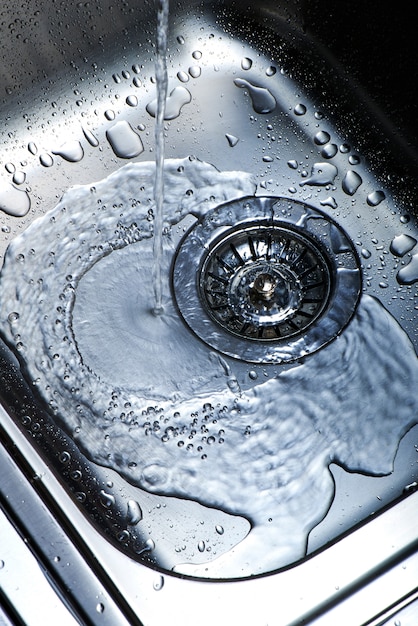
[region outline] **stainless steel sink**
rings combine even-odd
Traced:
[[[155,4],[104,1],[68,3],[39,1],[17,7],[5,1],[0,9],[2,58],[0,213],[2,269],[0,275],[1,397],[0,429],[5,482],[0,489],[4,530],[25,538],[69,614],[85,623],[192,624],[242,624],[385,624],[400,610],[414,612],[418,574],[416,518],[418,512],[417,291],[418,276],[417,175],[418,136],[409,82],[400,80],[412,67],[409,44],[407,16],[396,16],[390,37],[383,37],[390,22],[377,1],[360,12],[322,2],[183,3],[170,7],[165,145],[165,223],[162,265],[164,315],[152,316],[155,148]],[[0,540],[0,595],[5,614],[25,620],[29,588],[1,581],[13,556],[2,557]],[[38,608],[46,613],[59,610],[48,604]]]

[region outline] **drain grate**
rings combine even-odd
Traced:
[[[187,325],[208,345],[227,355],[253,363],[277,363],[293,361],[319,349],[336,337],[350,320],[358,302],[361,286],[361,276],[357,255],[351,242],[339,225],[323,213],[300,202],[281,198],[244,198],[217,207],[192,228],[181,243],[174,263],[173,288],[178,307]]]

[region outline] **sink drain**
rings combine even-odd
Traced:
[[[187,325],[208,345],[227,355],[254,363],[281,363],[295,360],[319,349],[337,336],[350,320],[358,302],[361,286],[361,276],[358,259],[352,244],[340,226],[323,213],[302,203],[288,199],[255,197],[237,200],[218,207],[192,228],[181,243],[174,262],[173,287],[178,307]]]

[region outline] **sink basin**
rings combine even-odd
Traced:
[[[179,610],[175,623],[194,624],[196,604],[187,605],[191,594],[205,610],[198,623],[229,623],[232,609],[240,624],[354,623],[368,623],[391,615],[399,600],[412,599],[418,565],[416,528],[418,470],[417,331],[418,236],[416,183],[418,139],[410,83],[400,80],[411,66],[407,36],[407,17],[397,16],[393,24],[394,49],[384,38],[387,18],[378,2],[369,3],[360,17],[351,7],[329,9],[326,2],[260,2],[244,8],[233,2],[178,4],[170,8],[167,57],[168,87],[164,127],[165,155],[162,254],[156,271],[155,146],[156,85],[155,64],[156,8],[153,3],[61,3],[38,1],[30,6],[2,5],[2,124],[0,321],[2,389],[1,435],[4,448],[33,497],[39,498],[121,612],[117,617],[79,590],[70,593],[65,602],[92,622],[164,624]],[[46,544],[21,512],[11,478],[2,489],[2,505],[21,532],[30,537],[61,594],[73,584]],[[152,310],[156,289],[162,291],[162,315]]]

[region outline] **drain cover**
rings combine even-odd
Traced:
[[[352,317],[360,295],[361,277],[357,255],[351,242],[339,225],[323,213],[303,203],[283,198],[253,197],[238,200],[222,205],[210,212],[192,228],[181,243],[174,262],[173,281],[174,293],[181,315],[192,330],[211,347],[227,355],[253,363],[281,363],[296,360],[324,346],[337,336]]]

